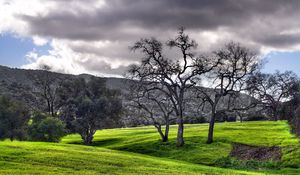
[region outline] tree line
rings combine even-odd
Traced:
[[[105,80],[93,76],[89,80],[81,78],[61,79],[49,71],[50,67],[44,66],[42,74],[32,74],[31,77],[34,83],[34,88],[32,89],[35,99],[39,103],[30,107],[22,102],[5,96],[0,96],[0,139],[4,139],[8,138],[12,141],[16,139],[21,140],[59,142],[61,138],[67,134],[74,133],[79,133],[84,143],[88,145],[92,143],[93,137],[97,130],[108,127],[116,122],[122,110],[122,104],[119,92],[106,88]]]

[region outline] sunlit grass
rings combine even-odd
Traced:
[[[88,175],[93,174],[149,174],[153,175],[160,174],[233,174],[292,174],[296,175],[300,174],[300,149],[298,139],[290,133],[290,129],[286,121],[279,121],[277,122],[271,122],[217,123],[215,131],[215,143],[207,145],[206,141],[208,125],[206,124],[185,125],[185,146],[181,148],[176,148],[176,126],[172,126],[170,132],[170,141],[167,143],[163,143],[159,140],[159,136],[154,127],[144,127],[102,130],[97,132],[92,146],[83,146],[79,135],[70,135],[63,138],[62,143],[20,142],[12,142],[8,141],[0,142],[0,174],[78,174]],[[278,146],[282,148],[283,155],[282,160],[275,162],[238,162],[229,156],[233,143],[240,143],[258,146]],[[235,162],[232,164],[225,164],[229,169],[218,167],[223,161]]]
[[[269,167],[279,167],[276,169],[293,168],[300,168],[300,152],[299,141],[295,136],[290,133],[290,128],[286,121],[281,121],[273,122],[267,121],[263,122],[245,122],[241,123],[237,122],[231,123],[217,123],[215,131],[215,142],[212,144],[206,144],[208,124],[201,124],[185,125],[185,146],[181,148],[176,148],[176,126],[172,126],[170,132],[170,141],[167,143],[160,142],[158,133],[156,132],[154,127],[145,127],[103,130],[96,133],[93,146],[104,147],[112,149],[139,153],[153,156],[185,161],[197,164],[201,164],[214,166],[221,161],[229,156],[233,143],[239,143],[257,146],[277,146],[281,147],[283,155],[281,161],[258,164],[257,169],[264,169],[266,165]],[[69,135],[63,139],[63,143],[75,143],[80,144],[82,143],[78,135]],[[241,168],[237,164],[236,168]]]
[[[137,154],[111,150],[103,148],[91,147],[77,145],[63,144],[36,143],[30,142],[10,142],[6,141],[0,143],[0,148],[1,152],[0,157],[0,174],[10,175],[19,174],[44,174],[68,174],[83,175],[106,174],[136,174],[140,175],[145,174],[149,174],[153,175],[160,174],[172,174],[176,175],[187,174],[236,174],[258,174],[256,173],[211,167],[183,162],[169,160]]]
[[[185,146],[182,148],[176,148],[176,126],[172,126],[170,130],[170,141],[167,143],[161,143],[159,140],[159,136],[153,127],[123,128],[125,129],[113,129],[98,131],[95,136],[93,145],[103,147],[119,150],[123,150],[174,159],[187,161],[193,163],[213,165],[217,160],[228,156],[232,147],[232,143],[239,143],[258,146],[280,146],[284,152],[288,151],[294,156],[283,156],[283,162],[286,166],[288,161],[292,167],[296,166],[300,168],[300,164],[292,165],[292,162],[298,162],[300,154],[296,151],[299,146],[299,140],[290,133],[290,128],[286,121],[271,122],[267,121],[267,122],[217,123],[215,128],[215,142],[212,144],[206,144],[208,124],[203,124],[185,125]],[[63,139],[63,143],[82,143],[80,137],[77,135],[69,135]],[[296,158],[297,160],[290,160]]]

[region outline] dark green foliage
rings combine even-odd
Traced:
[[[10,99],[6,97],[0,97],[0,139],[4,139],[8,138],[12,141],[16,139],[20,140],[24,140],[26,137],[26,131],[28,122],[30,118],[29,112],[28,111],[25,107],[24,105],[19,102],[13,101]]]
[[[184,121],[184,123],[191,124],[203,123],[207,123],[208,121],[206,117],[204,116],[193,116],[189,117],[186,117]],[[174,122],[170,124],[175,124]]]
[[[105,80],[97,78],[92,78],[87,82],[83,79],[76,79],[72,81],[66,82],[63,84],[59,91],[61,102],[63,105],[63,111],[60,117],[67,123],[69,131],[75,132],[80,134],[85,144],[92,144],[93,136],[98,129],[107,128],[111,126],[113,122],[121,111],[122,107],[118,92],[111,90],[107,89],[105,85]]]
[[[236,116],[228,116],[226,120],[228,122],[236,122],[237,118]]]
[[[60,120],[49,115],[39,114],[35,114],[32,120],[32,123],[29,128],[29,136],[31,140],[36,141],[55,142],[59,142],[61,139],[65,134],[65,124]]]
[[[215,121],[218,122],[225,122],[227,120],[228,116],[226,112],[218,112],[216,113],[216,117]]]
[[[300,106],[299,106],[294,113],[295,113],[293,118],[291,119],[292,123],[293,124],[291,124],[294,131],[299,137],[300,135]]]
[[[248,121],[260,121],[267,120],[267,118],[262,115],[256,114],[252,114],[254,115],[250,115],[243,120]]]
[[[294,133],[299,136],[300,136],[300,96],[299,91],[297,95],[296,93],[291,100],[283,103],[282,106],[281,110],[280,108],[280,113],[281,117],[287,119],[289,123],[291,126],[293,134]]]

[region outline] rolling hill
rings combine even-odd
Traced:
[[[196,124],[186,125],[185,133],[186,143],[182,149],[175,146],[176,126],[172,126],[170,136],[170,141],[167,143],[160,143],[158,135],[153,127],[145,127],[113,129],[102,130],[97,132],[92,146],[83,146],[79,135],[69,135],[64,138],[61,143],[19,142],[10,142],[8,141],[0,142],[0,174],[210,174],[288,174],[295,175],[300,174],[300,148],[299,141],[294,135],[290,134],[290,129],[288,125],[285,121],[280,121],[276,122],[260,122],[228,123],[218,123],[216,126],[215,142],[210,145],[206,144],[205,140],[207,133],[207,124]],[[260,147],[268,147],[275,146],[280,148],[282,154],[280,160],[257,161],[253,160],[242,161],[229,155],[234,144],[243,144]]]

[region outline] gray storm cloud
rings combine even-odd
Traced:
[[[140,58],[136,55],[130,53],[128,47],[141,37],[148,37],[153,36],[163,40],[167,40],[175,34],[178,27],[183,26],[187,28],[189,33],[200,43],[199,49],[214,47],[219,44],[228,41],[237,41],[247,45],[251,45],[256,48],[260,49],[275,50],[300,50],[300,34],[300,1],[296,0],[223,0],[135,0],[110,0],[96,1],[101,5],[97,6],[93,0],[83,1],[69,1],[47,0],[55,4],[48,9],[47,13],[42,13],[34,15],[17,15],[18,19],[24,21],[28,26],[28,31],[29,35],[54,39],[58,41],[63,40],[65,44],[73,52],[81,55],[83,60],[87,60],[84,67],[88,70],[98,70],[95,63],[103,61],[107,63],[104,70],[100,63],[99,66],[99,72],[120,74],[120,71],[114,71],[119,66],[114,65],[119,62],[120,70],[125,71],[124,66],[129,65]],[[100,46],[90,43],[96,43],[100,41],[106,43]]]

